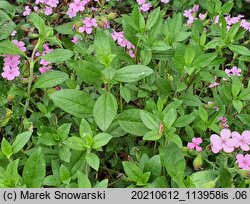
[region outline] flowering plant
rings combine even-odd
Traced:
[[[249,187],[250,181],[250,64],[250,51],[249,38],[250,28],[249,13],[250,7],[247,1],[239,1],[235,5],[234,1],[206,0],[127,0],[65,0],[7,1],[1,0],[0,5],[0,131],[1,138],[0,165],[0,187],[63,187],[67,188],[116,187],[149,187],[153,188],[178,187],[182,188],[195,187]]]

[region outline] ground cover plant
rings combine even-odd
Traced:
[[[137,187],[154,188],[177,187],[181,188],[212,187],[249,187],[250,181],[250,43],[249,39],[250,27],[250,4],[243,0],[228,1],[212,0],[108,0],[36,0],[32,1],[26,0],[8,1],[0,0],[0,139],[1,143],[0,160],[0,187],[27,187],[104,188],[108,187],[117,188]]]

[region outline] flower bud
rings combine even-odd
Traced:
[[[201,187],[204,188],[215,188],[216,184],[214,181],[211,181],[206,183]]]
[[[246,178],[250,178],[250,170],[239,170],[238,172],[241,176]]]
[[[201,154],[199,153],[196,157],[193,162],[193,166],[195,171],[198,171],[200,167],[201,167],[203,163],[203,159]]]
[[[117,14],[113,12],[111,12],[107,17],[108,20],[112,20],[116,18],[117,16]]]

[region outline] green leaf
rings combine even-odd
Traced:
[[[199,98],[198,97],[198,96],[187,94],[183,94],[178,98],[181,100],[187,105],[192,106],[198,106],[198,107],[202,105],[202,104]]]
[[[43,182],[43,185],[55,187],[59,186],[61,183],[61,181],[59,177],[54,175],[48,175],[50,176],[46,176]]]
[[[90,181],[86,175],[78,171],[77,174],[77,178],[78,188],[91,188],[92,186]]]
[[[14,5],[11,5],[9,2],[5,1],[0,1],[0,9],[2,9],[6,11],[7,13],[12,14],[14,13],[15,9]]]
[[[26,183],[26,187],[31,188],[39,188],[42,186],[46,173],[46,166],[45,159],[42,152],[41,148],[39,148],[35,150],[27,160],[24,166],[23,172],[22,176],[23,175],[24,182]]]
[[[232,177],[230,172],[225,168],[221,167],[220,171],[220,175],[219,179],[221,186],[221,188],[231,188],[232,186]]]
[[[85,150],[85,147],[84,140],[81,138],[73,136],[74,137],[70,137],[63,143],[67,146],[72,149],[81,151]]]
[[[3,137],[1,144],[1,150],[4,155],[9,159],[12,154],[13,154],[13,150],[11,144],[4,138]]]
[[[143,110],[140,111],[140,116],[142,121],[147,128],[151,130],[159,130],[160,125],[161,121],[155,116],[151,113]]]
[[[196,117],[192,114],[188,115],[183,115],[181,116],[175,121],[174,126],[177,127],[184,127],[188,125],[192,122],[193,122],[193,121]]]
[[[74,52],[70,50],[64,49],[54,49],[53,51],[47,54],[42,56],[42,60],[43,59],[49,62],[55,63],[59,62],[63,62],[71,59],[71,58],[74,54]]]
[[[233,100],[232,102],[234,107],[239,114],[242,110],[243,108],[243,103],[239,100]]]
[[[1,10],[0,11],[0,27],[1,25],[0,34],[0,41],[8,38],[16,27],[16,25],[11,19],[8,15],[8,14]],[[0,1],[0,9],[1,7],[1,2],[3,1]]]
[[[208,114],[206,110],[201,106],[200,106],[198,111],[199,113],[199,115],[204,122],[208,122]]]
[[[63,165],[61,165],[60,168],[60,173],[59,171],[61,181],[65,184],[69,184],[71,179],[70,170],[69,172],[68,168]]]
[[[250,50],[244,46],[238,45],[230,45],[229,48],[231,50],[234,52],[238,53],[238,54],[246,56],[250,56]]]
[[[177,118],[177,113],[175,109],[174,108],[170,108],[172,109],[168,110],[166,114],[165,114],[163,119],[164,129],[169,130],[172,126],[176,120]]]
[[[129,179],[135,182],[139,182],[140,181],[143,174],[142,170],[138,167],[135,163],[127,161],[123,161],[125,162],[122,162],[123,167],[126,175],[127,175]]]
[[[13,151],[14,154],[18,152],[26,145],[30,138],[32,134],[32,132],[31,131],[27,131],[17,135],[12,145]]]
[[[120,83],[120,93],[124,100],[125,100],[128,104],[131,99],[131,94],[130,89],[127,89],[129,88],[122,86]]]
[[[41,34],[43,35],[45,34],[45,30],[46,26],[44,21],[43,18],[41,18],[38,14],[32,13],[31,13],[28,18],[34,25],[38,30],[40,35]]]
[[[67,23],[60,25],[56,27],[55,28],[56,31],[61,34],[66,35],[74,35],[75,33],[72,29],[72,28],[74,24],[74,22],[71,22]]]
[[[196,57],[192,65],[193,66],[197,68],[201,68],[209,66],[210,64],[217,56],[215,53],[205,53],[207,54],[202,54]]]
[[[108,37],[102,29],[98,29],[96,34],[95,37],[94,46],[95,44],[95,50],[98,56],[99,55],[107,55],[107,56],[111,54],[111,49],[110,42]]]
[[[165,166],[169,175],[173,178],[177,177],[179,175],[185,171],[186,167],[186,163],[185,159],[181,150],[175,142],[170,141],[167,146],[163,151],[164,155],[162,159],[163,159]]]
[[[79,131],[80,137],[82,137],[82,138],[86,136],[86,134],[90,134],[92,136],[93,133],[89,124],[88,121],[83,118],[81,121]]]
[[[238,114],[237,116],[243,124],[247,126],[249,129],[250,127],[250,115],[248,114]]]
[[[116,72],[113,79],[114,79],[120,82],[135,82],[140,80],[152,74],[153,72],[153,70],[149,67],[142,65],[132,65],[125,67],[118,70]]]
[[[77,75],[80,79],[86,83],[88,83],[92,84],[98,82],[101,78],[101,73],[97,67],[93,64],[87,61],[83,60],[79,60],[70,64],[71,67],[75,70]]]
[[[65,145],[62,145],[59,150],[59,156],[62,161],[69,163],[70,161],[71,156],[71,152],[69,147]]]
[[[55,93],[50,94],[51,99],[52,99],[56,106],[57,106],[72,115],[76,117],[83,118],[92,115],[92,113],[94,105],[94,101],[91,97],[91,96],[87,94],[82,91],[71,89],[62,89],[64,90],[53,92]]]
[[[21,178],[21,177],[18,172],[19,159],[17,159],[15,160],[10,162],[7,167],[6,170],[7,177],[8,177],[10,181],[13,186],[11,187],[16,187],[20,184]]]
[[[189,178],[191,183],[191,187],[198,188],[204,188],[204,185],[207,184],[207,183],[215,180],[217,176],[216,172],[212,170],[209,170],[205,171],[198,172],[191,174]]]
[[[151,175],[153,179],[155,179],[161,176],[161,171],[162,169],[160,157],[159,155],[155,155],[146,162],[143,170],[145,172],[151,172]]]
[[[35,83],[33,87],[33,89],[39,88],[43,89],[46,88],[50,88],[58,85],[62,83],[67,80],[69,76],[65,73],[60,71],[52,70],[49,71],[39,76]]]
[[[227,33],[226,36],[226,40],[228,40],[230,42],[233,40],[240,28],[240,23],[239,22],[235,24],[234,24]]]
[[[66,123],[62,125],[57,129],[57,135],[59,136],[60,140],[60,141],[64,141],[68,136],[70,131],[71,125],[71,123]]]
[[[233,1],[229,1],[225,3],[221,8],[221,10],[222,14],[226,14],[230,13],[230,12],[232,9],[234,5],[234,2]]]
[[[156,24],[160,16],[160,7],[158,7],[154,9],[152,13],[151,12],[146,23],[146,29],[149,30]]]
[[[118,118],[119,124],[124,131],[133,135],[138,136],[142,136],[148,132],[149,130],[143,123],[141,120],[140,115],[140,110],[136,109],[128,109],[130,110],[126,110],[120,114]]]
[[[143,140],[148,141],[156,141],[160,139],[162,135],[159,134],[159,130],[152,130],[154,131],[150,131],[146,133],[143,137]]]
[[[116,100],[116,98],[110,93],[105,93],[99,97],[94,105],[93,114],[95,121],[98,126],[102,131],[106,131],[109,127],[114,119],[117,113],[118,106]]]
[[[97,183],[93,188],[108,188],[108,181],[109,183],[108,179],[106,179],[102,180],[102,181]]]
[[[0,54],[18,55],[25,56],[26,56],[15,44],[8,40],[3,40],[5,41],[1,41],[0,44]]]
[[[192,63],[195,57],[195,50],[193,46],[188,46],[186,50],[185,51],[184,60],[185,58],[185,64],[188,66],[190,66]]]
[[[242,88],[242,83],[239,77],[238,76],[234,76],[232,79],[232,94],[234,99],[236,99]]]
[[[99,167],[100,161],[99,157],[95,154],[93,153],[90,153],[86,154],[85,158],[90,167],[91,167],[97,171],[98,171]]]
[[[95,137],[94,135],[92,148],[97,149],[105,145],[112,139],[112,135],[110,135],[106,133],[101,133],[97,134]]]

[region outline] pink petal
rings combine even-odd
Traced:
[[[231,131],[228,129],[224,129],[220,131],[222,132],[220,134],[222,139],[229,139],[231,136]]]
[[[187,146],[189,149],[194,149],[195,147],[196,146],[192,143],[188,143]]]
[[[242,135],[245,141],[246,140],[249,144],[250,142],[250,131],[247,130],[243,132]]]
[[[211,149],[213,153],[217,154],[221,149],[222,148],[218,149],[212,145],[211,144]]]
[[[210,138],[210,141],[214,144],[221,144],[221,139],[218,135],[214,134],[212,134]]]
[[[250,149],[249,145],[245,144],[241,144],[240,146],[243,151],[249,151]]]
[[[230,153],[234,151],[234,147],[231,147],[226,145],[222,145],[223,150],[228,153]]]

